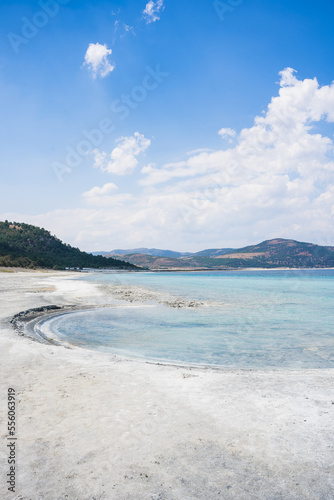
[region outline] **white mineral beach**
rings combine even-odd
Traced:
[[[169,366],[119,358],[114,355],[39,343],[18,334],[9,323],[14,314],[31,308],[53,304],[106,304],[116,301],[114,297],[94,283],[80,282],[76,273],[20,271],[12,273],[0,272],[0,289],[1,311],[0,325],[1,443],[0,497],[4,499],[37,500],[189,500],[196,499],[281,500],[334,499],[334,370],[297,370],[289,371],[223,370]],[[7,488],[8,463],[7,388],[15,388],[17,401],[16,490],[13,494]]]

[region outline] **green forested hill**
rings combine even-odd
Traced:
[[[28,224],[4,221],[6,222],[0,222],[0,266],[32,268],[38,267],[45,268],[62,269],[74,267],[133,269],[137,267],[131,264],[111,258],[107,258],[100,256],[94,256],[62,242],[48,231],[44,229]]]

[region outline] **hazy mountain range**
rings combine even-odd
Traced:
[[[301,268],[320,267],[334,267],[334,247],[328,247],[292,240],[278,238],[264,241],[258,244],[237,249],[226,248],[214,249],[208,249],[195,253],[177,252],[168,250],[141,248],[126,250],[119,249],[108,252],[96,252],[94,254],[117,258],[135,265],[157,270],[166,269],[215,269],[260,267],[258,268],[284,267]]]
[[[107,252],[92,252],[93,255],[101,255],[107,257],[134,254],[139,254],[162,257],[175,258],[193,256],[204,256],[213,257],[216,255],[222,255],[229,252],[235,250],[232,248],[215,249],[211,249],[200,251],[195,253],[187,252],[181,252],[151,248],[138,248],[134,249],[127,250],[121,249],[117,249]]]

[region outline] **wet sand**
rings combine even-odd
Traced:
[[[52,305],[81,307],[106,305],[125,300],[141,300],[139,291],[119,289],[113,292],[94,283],[78,282],[76,273],[23,271],[12,273],[0,273],[0,348],[1,422],[7,422],[7,388],[15,388],[17,401],[17,449],[16,493],[7,492],[8,455],[6,426],[1,426],[0,496],[5,499],[36,500],[134,500],[293,499],[332,499],[334,490],[334,370],[293,370],[287,371],[225,370],[177,367],[126,359],[78,348],[70,349],[59,346],[39,343],[19,334],[9,321],[15,314],[33,308]],[[166,306],[179,307],[172,298]]]

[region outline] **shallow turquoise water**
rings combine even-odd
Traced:
[[[65,314],[46,321],[43,327],[52,331],[53,335],[74,345],[131,356],[174,362],[245,368],[285,367],[290,368],[325,368],[334,367],[334,337],[333,333],[334,315],[334,270],[305,270],[301,271],[271,271],[156,273],[103,273],[91,275],[84,275],[82,279],[96,282],[146,287],[161,292],[167,292],[179,298],[204,301],[206,305],[196,308],[171,308],[160,304],[150,303],[143,306],[134,303],[126,306]]]

